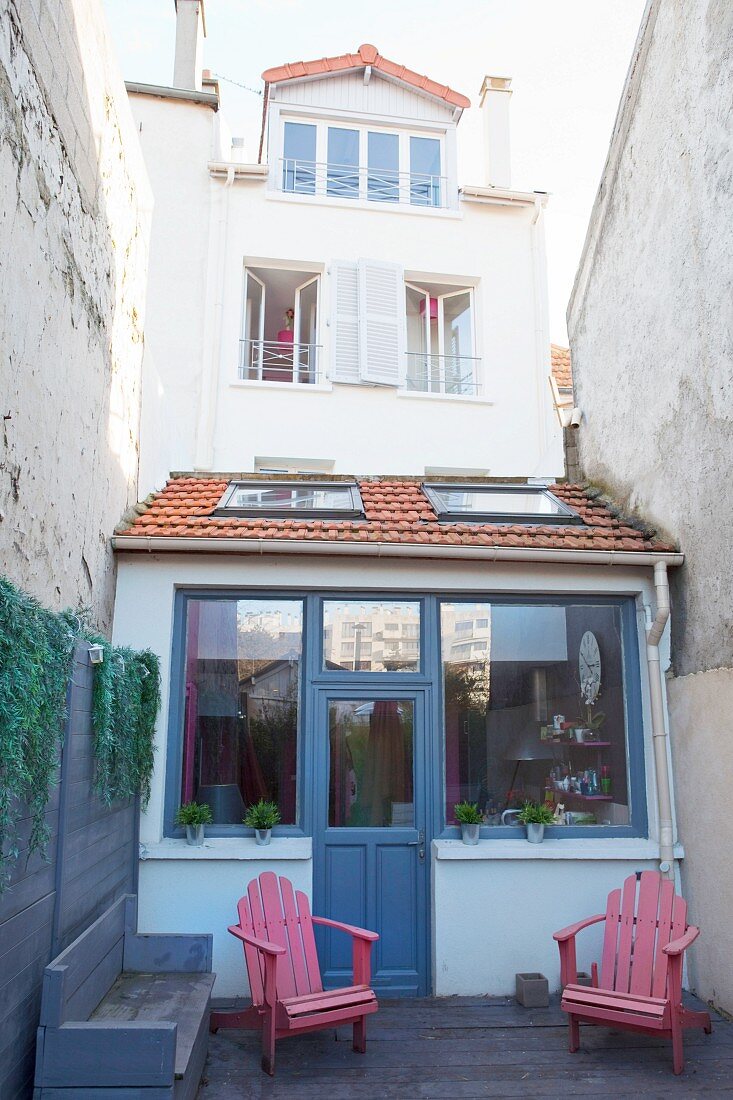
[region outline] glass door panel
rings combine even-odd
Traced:
[[[439,139],[410,136],[410,202],[415,205],[437,207],[441,206],[441,160]]]
[[[258,379],[262,377],[262,367],[265,309],[265,284],[250,271],[245,271],[245,280],[244,337],[242,343],[242,352],[240,358],[240,377],[244,379]]]
[[[414,826],[413,769],[414,705],[411,700],[330,700],[329,705],[330,776],[329,803],[329,827],[358,828],[365,826],[387,828]]]
[[[368,136],[368,198],[375,201],[392,202],[399,202],[399,135],[369,131]]]
[[[287,192],[311,194],[315,193],[316,141],[316,126],[312,124],[285,122],[284,127],[283,190]]]

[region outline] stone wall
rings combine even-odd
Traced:
[[[678,824],[686,853],[682,881],[690,896],[693,920],[702,926],[704,943],[693,951],[690,979],[702,995],[733,1012],[733,973],[721,960],[733,958],[733,927],[719,916],[733,909],[732,867],[733,824],[721,810],[733,789],[733,742],[730,713],[720,702],[733,691],[733,497],[730,478],[733,450],[733,224],[731,217],[733,174],[730,105],[733,98],[733,6],[725,0],[649,0],[627,81],[568,314],[577,402],[584,416],[577,438],[584,476],[608,489],[629,510],[650,519],[679,542],[686,564],[672,573],[672,668],[668,685]]]
[[[100,0],[0,0],[0,415],[0,569],[50,607],[85,605],[99,628],[110,630],[114,595],[114,567],[109,540],[116,522],[136,496],[146,264],[151,197],[125,91],[107,35]]]

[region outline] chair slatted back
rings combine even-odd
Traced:
[[[277,1000],[323,991],[308,898],[302,892],[293,890],[292,882],[283,877],[278,878],[273,872],[265,872],[248,884],[246,896],[239,900],[238,909],[240,925],[248,935],[285,947],[286,955],[278,957]],[[264,963],[259,951],[245,943],[244,951],[253,1003],[258,1006],[264,1003]]]
[[[654,870],[628,876],[621,889],[613,890],[608,896],[605,932],[599,982],[601,988],[641,996],[663,998],[667,995],[668,957],[662,949],[686,931],[686,901],[675,894],[673,883]]]

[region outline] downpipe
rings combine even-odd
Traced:
[[[667,733],[664,714],[662,671],[660,661],[659,644],[670,615],[670,597],[666,562],[661,561],[654,564],[654,580],[656,596],[656,614],[646,633],[648,674],[649,678],[652,732],[655,766],[659,824],[659,848],[660,870],[667,877],[673,877],[674,845]]]

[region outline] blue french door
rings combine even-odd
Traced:
[[[314,913],[377,931],[380,937],[373,950],[372,965],[373,986],[385,997],[425,996],[429,990],[429,844],[432,833],[429,792],[429,689],[371,688],[362,682],[356,687],[323,688],[316,690],[315,731]],[[345,934],[320,928],[319,954],[325,988],[351,983],[351,941]]]

